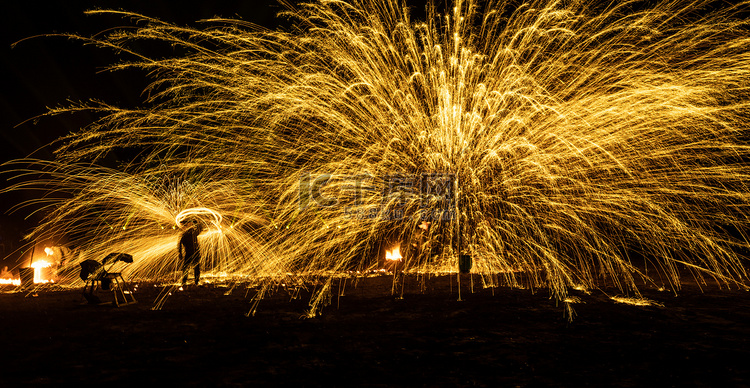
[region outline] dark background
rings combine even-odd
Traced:
[[[349,279],[343,288],[340,280],[334,280],[332,303],[316,318],[300,319],[310,301],[310,289],[282,288],[265,296],[253,317],[246,317],[257,289],[247,284],[214,284],[171,294],[160,311],[150,309],[164,287],[142,282],[135,294],[139,303],[118,308],[85,304],[79,289],[50,292],[0,294],[0,318],[0,337],[7,355],[0,369],[0,387],[58,387],[62,386],[129,387],[589,387],[747,387],[750,375],[747,365],[750,352],[750,292],[702,287],[686,276],[679,297],[646,284],[641,287],[644,296],[664,304],[665,308],[632,306],[613,302],[606,295],[619,293],[611,287],[587,293],[571,290],[583,302],[574,305],[578,315],[572,323],[564,318],[562,305],[553,300],[546,289],[482,288],[479,277],[462,275],[462,298],[458,301],[456,278],[447,276],[429,277],[421,288],[418,276],[406,276],[403,299],[391,293],[393,275]],[[104,301],[110,301],[113,294],[99,290],[97,294]]]

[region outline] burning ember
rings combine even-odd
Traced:
[[[43,260],[39,260],[32,263],[30,267],[34,269],[34,274],[33,283],[49,283],[53,281],[44,278],[48,277],[43,273],[43,269],[51,267],[52,264],[50,262]],[[48,275],[50,274],[45,274]]]
[[[20,278],[13,279],[11,278],[0,278],[0,285],[9,285],[20,286],[21,283]]]
[[[400,245],[396,245],[392,250],[386,250],[386,254],[385,257],[386,261],[401,261],[403,257],[402,256],[400,252]]]
[[[12,285],[17,286],[21,285],[20,278],[13,278],[13,277],[10,271],[8,271],[7,267],[4,267],[0,272],[0,285]]]
[[[56,282],[56,277],[57,269],[60,265],[61,261],[60,256],[64,256],[61,249],[66,249],[59,247],[47,247],[43,249],[46,256],[46,260],[32,257],[31,263],[28,267],[18,268],[19,274],[15,276],[5,267],[0,272],[0,286],[6,285],[21,286],[26,286],[34,284],[47,284]]]

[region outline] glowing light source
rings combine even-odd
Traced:
[[[627,304],[637,306],[650,306],[663,308],[664,306],[663,304],[646,298],[640,298],[617,296],[611,297],[611,299],[618,303]]]
[[[31,268],[34,268],[34,272],[33,283],[48,283],[53,282],[49,279],[45,278],[43,271],[44,268],[48,268],[52,265],[50,262],[43,260],[37,260],[30,265]]]
[[[0,278],[0,285],[13,285],[18,286],[22,283],[21,282],[20,278],[13,279],[9,278]]]
[[[208,222],[213,225],[217,229],[221,229],[221,223],[223,218],[220,213],[208,208],[202,207],[196,208],[191,208],[183,210],[175,217],[175,223],[179,228],[183,227],[183,223],[186,219],[197,218],[202,219],[202,217],[206,216],[209,218]]]
[[[385,254],[385,259],[388,261],[401,261],[403,258],[400,252],[400,245],[396,245],[392,250],[387,250]]]

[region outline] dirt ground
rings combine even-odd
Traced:
[[[247,317],[254,291],[243,285],[213,284],[172,293],[160,311],[151,308],[164,287],[141,282],[135,295],[139,303],[121,307],[87,304],[79,289],[59,291],[13,292],[6,286],[0,296],[0,336],[3,350],[0,387],[70,385],[121,386],[146,383],[167,386],[426,386],[484,386],[488,387],[543,386],[663,386],[750,386],[750,292],[709,287],[702,291],[696,282],[688,282],[677,297],[673,292],[644,289],[644,297],[663,303],[664,307],[642,307],[618,303],[609,299],[617,290],[573,291],[582,301],[575,305],[577,316],[570,324],[547,290],[483,289],[476,284],[472,294],[468,274],[462,279],[462,301],[458,301],[455,277],[428,278],[423,290],[416,278],[407,276],[403,300],[391,294],[392,276],[363,278],[355,285],[347,281],[343,296],[334,298],[319,317],[302,319],[308,303],[305,295],[293,300],[291,290],[281,290],[261,301],[256,316]],[[99,296],[105,301],[112,295],[99,290]]]

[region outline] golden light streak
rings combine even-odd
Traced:
[[[209,219],[209,223],[213,226],[215,230],[222,230],[222,225],[221,225],[223,218],[221,214],[211,209],[205,208],[190,208],[181,211],[175,218],[175,225],[181,228],[183,227],[183,223],[186,219],[195,218],[202,219],[202,216],[207,216]]]
[[[635,298],[629,297],[615,296],[610,298],[618,303],[628,304],[636,306],[650,306],[663,308],[664,306],[663,304],[646,298]]]
[[[49,215],[29,238],[36,240],[62,234],[81,250],[63,269],[73,283],[77,262],[116,251],[132,253],[136,261],[125,270],[135,278],[177,279],[176,247],[182,212],[209,208],[221,232],[201,235],[207,270],[237,274],[252,279],[276,279],[292,274],[327,278],[311,298],[311,315],[330,302],[332,274],[376,269],[382,244],[401,241],[404,270],[425,273],[457,270],[458,242],[473,259],[472,273],[483,276],[483,284],[549,288],[556,300],[565,301],[571,288],[594,289],[602,281],[629,292],[658,272],[673,290],[679,289],[681,268],[698,278],[708,277],[723,285],[746,285],[750,194],[748,187],[750,88],[750,43],[746,1],[732,7],[709,1],[492,1],[455,0],[443,13],[428,0],[425,20],[413,20],[406,3],[398,0],[313,1],[284,11],[294,26],[274,31],[251,29],[237,20],[213,20],[203,29],[183,27],[123,11],[90,11],[117,14],[135,21],[133,27],[77,40],[115,49],[132,61],[113,65],[112,70],[138,68],[154,77],[141,108],[126,109],[94,101],[51,110],[50,115],[87,110],[100,119],[62,140],[55,162],[28,160],[12,163],[16,175],[29,177],[10,189],[47,189],[48,195],[31,204],[46,206]],[[455,190],[451,199],[404,188],[383,193],[392,175],[447,174]],[[178,56],[153,58],[136,51],[141,38],[181,48]],[[138,150],[138,157],[115,170],[96,165],[117,149]],[[268,280],[255,301],[274,287]],[[303,193],[304,181],[321,192]],[[363,184],[352,190],[353,176]]]

